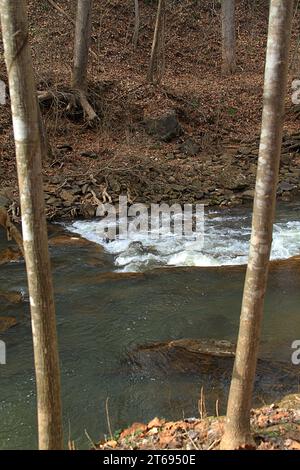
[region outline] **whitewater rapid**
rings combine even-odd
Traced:
[[[206,211],[204,227],[204,243],[177,236],[170,232],[165,232],[161,237],[154,239],[147,235],[136,232],[130,239],[106,241],[98,231],[99,221],[95,219],[90,221],[77,221],[64,225],[68,230],[103,246],[106,251],[113,255],[116,271],[131,272],[143,271],[161,266],[210,266],[241,265],[247,263],[251,226],[251,211]],[[271,259],[285,259],[300,254],[300,220],[299,211],[290,211],[288,216],[286,211],[282,210],[277,214],[277,219],[274,227]]]

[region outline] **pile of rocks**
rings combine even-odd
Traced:
[[[119,165],[119,168],[101,169],[101,162],[94,173],[83,176],[83,174],[75,175],[46,176],[44,182],[46,212],[49,220],[57,219],[90,218],[95,217],[99,204],[109,202],[117,203],[120,195],[126,195],[129,204],[136,202],[149,203],[160,203],[164,202],[169,204],[200,203],[211,206],[228,206],[245,204],[253,199],[259,147],[259,138],[242,146],[226,145],[221,153],[209,154],[200,151],[200,146],[195,142],[182,140],[172,152],[167,153],[164,160],[145,157],[137,160],[133,157],[126,159],[126,165]],[[300,133],[284,137],[278,188],[278,197],[284,200],[290,200],[298,194],[300,177]],[[0,195],[0,205],[8,207],[12,203],[3,191]],[[13,215],[16,220],[19,215],[17,198],[14,203]],[[164,137],[167,130],[163,127]]]

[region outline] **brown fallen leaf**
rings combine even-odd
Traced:
[[[300,450],[300,442],[296,441],[297,440],[287,439],[285,442],[285,446],[292,450]]]
[[[114,440],[109,440],[111,441],[107,441],[105,444],[105,448],[108,447],[112,448],[116,448],[117,446],[117,442]]]
[[[157,416],[148,423],[148,429],[151,429],[155,427],[157,428],[162,427],[165,423],[165,419],[160,419]]]
[[[133,423],[130,427],[126,429],[121,433],[120,438],[122,439],[136,434],[145,432],[147,429],[147,425],[146,425],[142,423]]]

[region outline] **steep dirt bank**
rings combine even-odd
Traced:
[[[133,3],[119,0],[109,0],[95,3],[93,21],[93,39],[89,70],[89,95],[100,117],[97,127],[91,128],[85,125],[82,114],[69,114],[63,102],[44,102],[42,108],[50,138],[53,156],[44,166],[47,213],[48,218],[93,217],[98,203],[106,192],[115,202],[120,194],[128,195],[129,202],[204,202],[211,205],[240,204],[252,198],[256,166],[262,99],[263,72],[267,29],[268,1],[249,2],[245,0],[237,1],[238,69],[234,77],[222,77],[220,71],[220,12],[215,2],[185,0],[168,2],[166,35],[166,72],[161,86],[152,86],[145,82],[154,24],[156,3],[151,1],[141,1],[141,28],[138,49],[134,50],[131,43],[133,27]],[[48,1],[29,0],[30,32],[38,90],[65,90],[69,85],[72,65],[73,23],[52,7]],[[287,145],[284,150],[280,178],[279,197],[289,198],[299,190],[299,135],[289,138],[298,131],[299,123],[289,92],[287,96],[287,113],[285,125]],[[2,197],[15,200],[14,206],[18,205],[13,139],[8,98],[6,106],[1,106],[0,127],[0,185]],[[295,13],[289,79],[289,91],[293,80],[298,74],[297,40],[299,32],[299,12]],[[57,0],[57,4],[73,19],[75,11],[76,0]],[[0,78],[7,82],[5,66],[0,62]],[[18,216],[16,206],[13,211]]]

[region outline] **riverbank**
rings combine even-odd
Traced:
[[[182,450],[218,450],[224,430],[224,416],[205,417],[205,401],[199,401],[199,412],[202,417],[201,419],[193,418],[183,419],[179,421],[168,421],[156,417],[147,424],[135,423],[127,428],[110,435],[106,440],[92,446],[98,450],[167,450],[171,449]],[[257,450],[300,450],[300,394],[294,394],[283,398],[280,402],[252,410],[251,415],[251,427]]]
[[[108,166],[99,164],[85,176],[82,168],[78,175],[58,174],[45,174],[44,183],[46,212],[48,220],[84,218],[94,218],[99,204],[107,202],[117,203],[120,195],[126,196],[129,204],[136,203],[163,203],[174,204],[195,203],[210,206],[232,207],[247,204],[253,200],[258,151],[258,138],[250,144],[242,146],[233,145],[218,155],[200,155],[196,158],[185,156],[181,151],[167,154],[164,162],[160,161],[156,162],[150,157],[127,160],[126,164]],[[295,199],[300,192],[300,133],[285,137],[283,144],[278,190],[278,199],[288,201]],[[0,190],[0,203],[10,209],[13,221],[19,221],[20,217],[18,194],[15,184],[14,189],[8,187]]]
[[[232,77],[225,77],[221,75],[220,13],[218,4],[206,5],[204,1],[200,6],[191,0],[170,3],[167,9],[166,48],[166,73],[160,86],[149,85],[146,80],[157,5],[152,2],[141,2],[141,28],[138,47],[135,51],[131,42],[133,12],[132,5],[116,0],[110,0],[103,5],[95,2],[93,16],[92,54],[90,54],[88,96],[99,116],[96,126],[89,126],[78,109],[71,113],[63,99],[63,94],[70,85],[70,68],[72,63],[73,25],[65,15],[61,14],[46,1],[32,5],[29,0],[30,34],[38,90],[50,97],[41,101],[42,112],[48,132],[51,154],[43,163],[46,211],[48,220],[94,217],[100,202],[117,202],[119,195],[126,195],[129,203],[203,203],[209,206],[232,206],[246,204],[253,199],[261,118],[263,77],[268,16],[266,1],[261,0],[252,5],[243,1],[237,3],[238,61],[236,74]],[[300,159],[299,108],[293,104],[288,92],[284,130],[284,145],[282,153],[278,193],[279,199],[290,200],[299,192]],[[6,202],[15,221],[19,219],[19,207],[13,138],[9,96],[5,106],[1,106],[0,127],[0,204]],[[299,12],[295,13],[293,29],[288,88],[291,92],[292,80],[298,77],[298,48]],[[75,10],[72,0],[58,2],[69,17],[74,18]],[[0,66],[0,78],[7,84],[7,75],[3,62]],[[52,91],[62,99],[51,100]],[[51,44],[51,48],[45,53],[45,44]],[[65,47],[61,48],[62,34]]]

